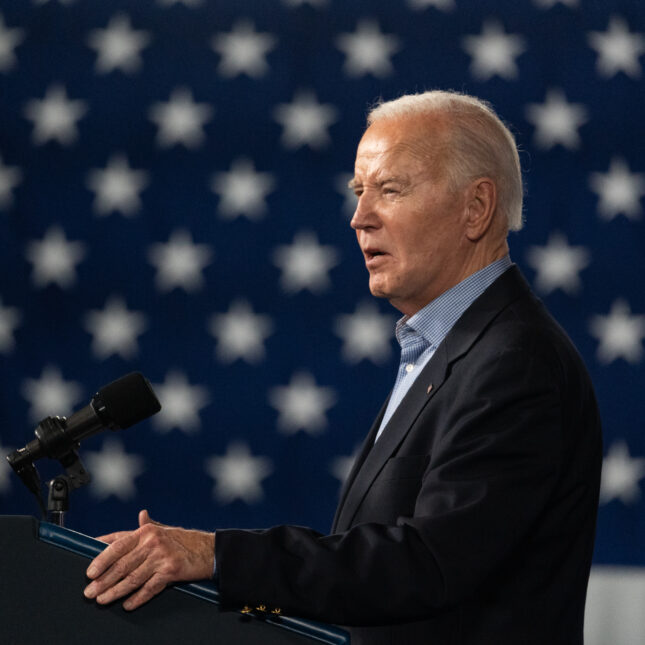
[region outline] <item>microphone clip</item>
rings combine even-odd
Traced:
[[[71,490],[76,489],[91,482],[91,475],[84,466],[76,449],[73,449],[59,459],[67,474],[58,476],[48,482],[49,495],[48,493],[47,515],[48,521],[59,526],[64,526],[64,520],[65,514],[69,509],[69,495]]]
[[[53,524],[63,527],[64,517],[69,508],[69,492],[91,482],[91,476],[81,461],[78,451],[81,445],[66,432],[66,419],[59,417],[47,417],[38,424],[35,434],[38,440],[7,456],[7,461],[30,491],[36,496],[43,515]],[[49,492],[46,510],[42,498],[40,477],[34,463],[37,457],[34,452],[36,444],[45,456],[58,461],[64,469],[66,474],[57,476],[48,482]]]

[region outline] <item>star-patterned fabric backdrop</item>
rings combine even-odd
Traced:
[[[645,4],[638,0],[270,0],[102,0],[3,0],[0,10],[0,447],[3,455],[31,440],[36,422],[48,415],[66,415],[87,404],[97,388],[134,369],[149,377],[164,407],[156,417],[126,431],[97,435],[82,444],[82,456],[94,478],[91,486],[73,493],[68,526],[91,535],[132,526],[142,506],[160,521],[209,529],[221,526],[258,527],[290,522],[327,530],[351,459],[394,380],[398,360],[392,331],[398,312],[369,296],[366,271],[348,224],[355,200],[346,187],[368,106],[378,99],[432,88],[459,89],[491,101],[517,135],[527,186],[525,230],[511,236],[511,254],[581,351],[595,383],[604,422],[605,454],[588,642],[642,643],[645,551],[645,444],[643,420],[645,319],[643,197],[645,193]],[[0,465],[0,513],[36,514],[35,502],[3,461]],[[43,480],[59,472],[58,464],[38,463]],[[630,601],[634,607],[629,620],[622,619]]]

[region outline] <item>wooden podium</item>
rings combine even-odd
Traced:
[[[349,644],[349,636],[342,630],[310,621],[284,616],[251,615],[221,609],[217,588],[210,583],[176,585],[167,589],[149,603],[132,612],[125,612],[118,602],[104,608],[86,599],[82,592],[88,581],[84,574],[89,561],[107,545],[84,535],[27,516],[0,516],[0,642],[4,645],[29,645],[86,643],[90,645],[196,645],[304,645],[314,643]]]

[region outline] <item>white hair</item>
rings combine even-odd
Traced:
[[[522,211],[523,193],[521,169],[515,138],[488,102],[457,92],[435,90],[419,94],[405,95],[392,101],[382,102],[370,111],[367,118],[368,126],[379,120],[438,114],[447,116],[449,127],[448,157],[445,169],[454,189],[458,189],[468,182],[479,177],[489,177],[495,181],[498,193],[498,210],[506,219],[509,230],[519,231],[523,225]]]

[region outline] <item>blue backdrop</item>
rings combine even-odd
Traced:
[[[95,483],[73,495],[68,526],[92,534],[133,526],[142,506],[161,521],[209,529],[221,526],[258,527],[288,522],[328,529],[344,472],[394,379],[398,359],[392,333],[396,311],[370,297],[362,259],[348,224],[354,200],[346,188],[367,108],[377,99],[433,88],[461,90],[490,100],[517,135],[526,180],[525,229],[511,236],[511,254],[583,354],[597,389],[605,430],[605,463],[595,563],[645,565],[643,395],[645,319],[643,197],[645,193],[644,3],[634,0],[594,1],[338,0],[37,1],[3,0],[0,12],[0,449],[3,455],[31,440],[36,422],[48,414],[66,415],[86,404],[97,388],[134,369],[150,378],[165,409],[156,417],[126,431],[93,436],[81,448]],[[36,504],[6,465],[0,465],[0,513],[36,513]],[[59,471],[55,464],[42,463],[43,479]]]

